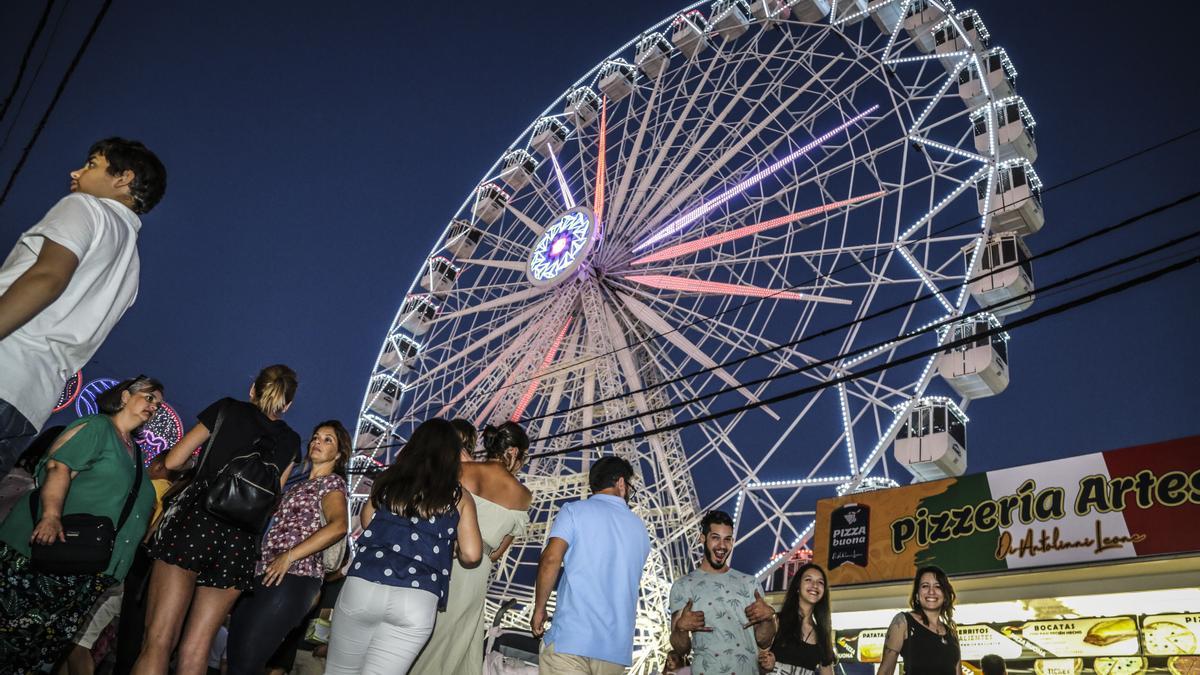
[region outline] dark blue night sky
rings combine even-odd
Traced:
[[[525,126],[583,72],[680,5],[672,2],[564,2],[458,3],[115,3],[0,213],[0,246],[5,250],[61,196],[90,142],[112,133],[141,139],[158,152],[170,170],[170,188],[162,205],[144,220],[140,298],[86,370],[89,377],[148,373],[162,379],[187,425],[205,404],[223,395],[243,396],[259,366],[285,361],[301,374],[301,391],[288,418],[302,434],[321,418],[338,417],[352,424],[382,338],[417,268],[468,191]],[[1200,433],[1197,392],[1200,270],[1192,270],[1013,333],[1012,384],[1002,396],[973,403],[969,431],[971,472]],[[1197,125],[1194,22],[1150,18],[1129,3],[975,1],[997,44],[1007,47],[1020,73],[1017,85],[1038,118],[1039,173],[1049,185]],[[1029,244],[1040,251],[1198,188],[1199,135],[1045,196],[1048,224]],[[58,0],[65,9],[37,81],[20,114],[0,120],[0,134],[11,134],[0,153],[0,178],[6,179],[101,2]],[[1049,260],[1037,270],[1043,280],[1054,279],[1196,228],[1200,206],[1194,203]],[[43,4],[7,1],[0,10],[0,89],[7,89]],[[41,62],[46,37],[33,56]]]

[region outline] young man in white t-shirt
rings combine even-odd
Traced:
[[[140,142],[113,137],[93,144],[83,167],[70,173],[70,194],[58,202],[40,222],[23,234],[0,268],[0,476],[6,475],[19,455],[49,417],[66,380],[93,356],[136,296],[140,266],[136,247],[140,218],[160,202],[166,187],[166,171],[160,160]]]

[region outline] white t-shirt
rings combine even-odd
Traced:
[[[72,251],[80,262],[67,288],[52,304],[12,334],[0,341],[0,398],[12,405],[38,430],[49,417],[67,379],[90,360],[126,310],[135,302],[138,286],[140,265],[136,244],[141,221],[133,211],[118,201],[76,193],[62,198],[38,224],[24,233],[0,269],[0,295],[36,261],[46,238]]]

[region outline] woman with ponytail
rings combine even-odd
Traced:
[[[498,426],[487,425],[482,434],[484,461],[463,461],[460,484],[473,495],[485,555],[494,563],[502,556],[514,537],[523,535],[529,522],[528,512],[532,493],[514,477],[523,469],[527,459],[530,440],[520,425],[510,421]],[[416,674],[479,675],[482,671],[484,602],[491,566],[487,564],[464,568],[456,558],[451,569],[449,598],[445,611],[438,614],[432,636],[410,672]]]
[[[779,626],[771,649],[759,653],[759,664],[762,671],[780,673],[784,675],[832,675],[835,661],[830,602],[825,570],[816,563],[804,564],[792,577],[779,615]]]
[[[278,494],[300,453],[300,436],[281,418],[292,403],[299,383],[294,371],[283,364],[263,368],[249,389],[249,402],[224,397],[198,414],[199,423],[165,454],[166,469],[181,470],[196,448],[204,446],[193,482],[160,520],[150,554],[154,560],[149,590],[145,637],[133,673],[158,675],[166,673],[170,657],[178,642],[177,675],[204,675],[211,642],[241,592],[251,588],[263,532],[219,518],[205,508],[207,490],[235,460],[257,453],[262,465],[278,476]]]

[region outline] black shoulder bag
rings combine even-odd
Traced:
[[[31,544],[31,566],[37,572],[55,575],[89,575],[102,573],[108,568],[112,555],[117,534],[123,526],[131,513],[141,484],[143,466],[140,451],[135,444],[135,477],[116,526],[107,516],[79,513],[63,515],[61,521],[65,541],[56,541],[47,545],[36,543]],[[37,507],[41,492],[41,487],[30,494],[29,505],[33,522],[38,523]]]
[[[212,515],[249,532],[257,534],[263,532],[280,498],[280,479],[279,470],[271,461],[275,453],[275,442],[267,436],[260,436],[253,444],[249,452],[232,458],[217,474],[208,485],[203,502],[204,509]],[[196,475],[199,475],[212,447],[211,441]],[[213,434],[214,439],[219,428],[224,409],[221,409]]]

